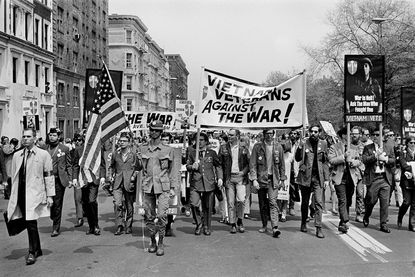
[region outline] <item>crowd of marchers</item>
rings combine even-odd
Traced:
[[[380,215],[379,230],[386,233],[392,232],[388,225],[388,214],[392,192],[399,208],[397,227],[402,228],[404,217],[410,207],[408,229],[415,233],[415,137],[407,137],[402,144],[392,131],[385,128],[381,137],[379,131],[357,126],[351,128],[349,136],[346,128],[339,129],[336,136],[329,136],[317,125],[312,125],[306,130],[292,130],[282,135],[271,129],[266,129],[256,134],[242,134],[238,128],[222,131],[194,133],[185,137],[166,133],[161,122],[155,121],[150,124],[147,137],[134,137],[129,133],[122,133],[116,138],[104,143],[101,153],[100,173],[93,181],[79,180],[81,173],[80,162],[85,146],[85,137],[79,133],[72,139],[63,139],[58,128],[50,128],[46,141],[36,137],[36,132],[30,129],[23,130],[20,146],[19,139],[2,136],[1,141],[0,158],[1,180],[5,199],[9,199],[7,213],[9,223],[18,219],[22,220],[29,237],[29,250],[26,256],[26,265],[34,264],[42,252],[37,225],[37,218],[48,216],[52,220],[51,237],[59,237],[65,189],[73,187],[76,212],[76,227],[82,227],[86,217],[88,225],[86,234],[100,235],[97,195],[100,188],[113,198],[116,230],[113,235],[131,234],[138,187],[141,191],[144,219],[150,237],[149,252],[160,256],[164,255],[164,238],[172,235],[175,216],[166,214],[173,197],[178,197],[184,214],[193,216],[194,235],[212,235],[212,214],[219,214],[221,223],[228,224],[230,234],[245,233],[244,221],[251,218],[252,194],[257,194],[261,224],[258,228],[259,233],[269,233],[277,239],[281,234],[279,224],[287,220],[287,215],[295,216],[295,203],[300,201],[301,219],[299,231],[308,232],[308,222],[314,218],[315,234],[320,239],[325,238],[321,216],[329,211],[339,217],[338,232],[348,233],[350,219],[367,227],[374,207],[379,199]],[[289,200],[279,199],[279,192],[289,190]],[[329,190],[331,208],[326,207],[325,190]],[[181,153],[179,158],[171,145],[180,145]],[[174,165],[178,157],[181,164],[180,174]],[[349,212],[355,195],[355,215]],[[178,176],[182,180],[173,180]]]

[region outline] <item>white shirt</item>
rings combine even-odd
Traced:
[[[231,172],[232,173],[239,173],[240,170],[239,169],[238,159],[239,151],[239,144],[234,145],[236,146],[231,146],[232,161]]]

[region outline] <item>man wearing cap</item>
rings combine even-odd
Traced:
[[[165,231],[167,220],[167,212],[169,205],[169,199],[175,195],[175,181],[174,183],[175,174],[172,170],[173,154],[173,148],[162,144],[160,138],[164,128],[161,121],[156,120],[150,123],[149,129],[150,133],[150,141],[139,148],[142,160],[143,168],[142,189],[144,194],[143,198],[145,213],[145,222],[151,238],[151,243],[148,250],[149,253],[154,253],[158,256],[164,255],[164,246],[163,242],[165,235]],[[156,233],[159,232],[159,237],[158,246],[156,243]],[[158,204],[156,204],[158,199]]]
[[[393,147],[386,143],[383,144],[383,149],[378,145],[379,139],[379,131],[374,131],[373,143],[364,147],[362,158],[363,162],[365,165],[364,182],[367,187],[367,193],[365,199],[365,214],[363,218],[363,224],[366,228],[369,224],[369,219],[373,209],[379,198],[380,204],[380,231],[387,233],[391,232],[389,228],[387,227],[388,215],[389,195],[392,184],[392,171],[395,165],[395,155]]]
[[[62,211],[65,189],[65,188],[72,185],[72,162],[68,147],[59,142],[60,129],[55,128],[51,128],[48,135],[49,141],[47,146],[47,150],[52,158],[53,169],[53,173],[55,177],[55,195],[53,198],[53,204],[51,208],[51,218],[53,222],[53,229],[50,237],[55,237],[60,234],[60,230]]]
[[[138,171],[142,169],[141,161],[131,147],[131,136],[125,132],[120,135],[119,143],[120,147],[111,156],[108,175],[113,179],[114,184],[113,191],[115,216],[117,229],[114,235],[121,235],[124,229],[123,221],[125,217],[125,234],[132,234],[133,212],[134,212],[133,205],[135,198],[136,176],[137,178]],[[126,214],[124,217],[123,209],[124,211],[123,202],[123,198],[126,210]]]

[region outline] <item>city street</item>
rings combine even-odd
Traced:
[[[114,236],[115,229],[112,208],[112,198],[106,196],[101,190],[99,200],[100,226],[102,230],[101,236],[85,235],[87,227],[74,228],[75,219],[74,215],[73,188],[66,191],[61,231],[61,235],[55,238],[50,238],[51,220],[45,217],[38,221],[43,254],[33,266],[26,266],[24,258],[28,245],[26,231],[15,237],[8,237],[3,217],[0,226],[0,267],[2,276],[199,276],[390,276],[415,276],[415,238],[414,233],[407,231],[408,215],[404,219],[404,229],[397,230],[396,221],[398,208],[390,205],[390,219],[391,235],[378,231],[379,216],[378,205],[375,209],[368,228],[364,228],[361,223],[352,222],[349,233],[340,235],[337,229],[338,218],[329,213],[323,216],[326,239],[317,239],[312,223],[309,224],[309,233],[299,232],[299,203],[296,204],[297,217],[288,217],[288,221],[280,224],[281,234],[280,238],[274,238],[269,234],[262,234],[257,231],[261,224],[259,220],[257,197],[254,196],[252,216],[257,220],[244,220],[246,231],[242,234],[229,234],[229,226],[217,222],[218,214],[213,217],[213,231],[211,236],[195,236],[191,217],[180,215],[173,224],[174,235],[165,239],[165,256],[161,257],[146,252],[149,242],[148,236],[143,239],[143,224],[142,217],[138,216],[134,223],[133,235]],[[7,208],[7,200],[0,199],[0,208],[2,212]],[[332,203],[326,203],[328,209]]]

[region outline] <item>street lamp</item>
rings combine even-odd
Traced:
[[[378,25],[378,42],[379,52],[381,55],[382,51],[382,42],[381,44],[382,36],[382,23],[391,19],[387,18],[377,17],[372,19],[372,22]]]

